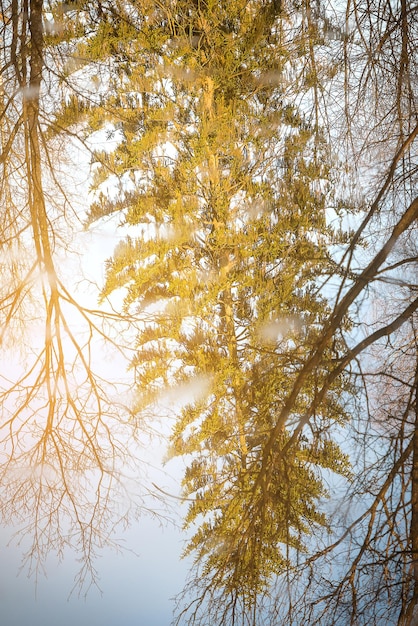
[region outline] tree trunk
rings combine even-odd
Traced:
[[[413,436],[413,452],[411,476],[411,515],[410,534],[411,556],[411,565],[413,581],[413,594],[407,605],[405,615],[400,617],[399,626],[418,626],[418,362],[415,374],[415,426]]]

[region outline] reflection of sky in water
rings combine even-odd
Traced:
[[[161,502],[147,498],[143,504],[160,512],[163,517],[162,521],[145,515],[137,521],[133,520],[130,528],[126,531],[119,529],[111,538],[123,548],[122,552],[98,548],[94,565],[98,572],[99,584],[102,594],[94,587],[89,590],[86,598],[77,596],[77,590],[68,598],[81,565],[69,549],[65,551],[63,561],[59,563],[55,553],[50,555],[45,566],[45,575],[39,574],[37,589],[35,577],[28,578],[28,569],[24,568],[19,574],[22,556],[32,539],[24,536],[20,546],[13,542],[7,545],[16,528],[0,529],[0,626],[167,626],[171,624],[174,605],[171,599],[182,590],[187,572],[187,563],[180,560],[184,545],[185,535],[171,524],[164,522],[164,515],[177,520],[180,526],[181,504],[176,498],[169,498],[171,509],[166,511]],[[172,460],[161,470],[161,456],[165,454],[165,445],[157,439],[142,450],[141,458],[145,461],[144,485],[149,486],[154,482],[167,493],[178,494],[182,470],[182,459]],[[126,490],[135,492],[136,481],[127,479]],[[31,474],[31,468],[22,468],[23,473]]]
[[[25,570],[16,576],[20,564],[21,553],[18,547],[3,548],[9,536],[5,530],[0,530],[0,622],[2,626],[170,626],[174,604],[170,599],[181,591],[186,573],[186,563],[179,560],[184,542],[180,532],[171,526],[161,528],[155,520],[143,518],[123,535],[123,542],[129,549],[133,549],[137,555],[127,552],[120,554],[106,550],[96,564],[99,570],[102,595],[95,589],[91,589],[86,599],[75,595],[68,599],[68,595],[73,583],[73,577],[78,565],[68,554],[60,565],[52,557],[47,564],[47,578],[40,577],[35,598],[35,580],[27,578]]]

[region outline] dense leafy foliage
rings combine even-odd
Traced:
[[[185,524],[196,529],[187,549],[202,564],[206,590],[239,599],[243,613],[254,610],[259,592],[267,590],[273,576],[284,572],[292,551],[304,551],[306,535],[328,523],[318,504],[326,494],[320,467],[348,476],[348,460],[331,438],[332,425],[345,422],[340,398],[346,386],[341,376],[333,385],[308,429],[291,441],[286,427],[276,439],[268,479],[258,482],[263,446],[275,423],[278,410],[290,392],[303,361],[316,340],[328,311],[326,298],[318,292],[318,280],[333,271],[327,248],[341,240],[325,219],[329,201],[329,149],[308,108],[297,107],[288,95],[291,85],[288,49],[301,49],[293,63],[304,64],[306,43],[298,21],[303,15],[292,6],[239,2],[219,4],[178,2],[173,9],[144,10],[135,40],[128,43],[129,73],[120,65],[120,86],[106,103],[121,141],[96,174],[98,199],[89,212],[92,220],[117,212],[140,235],[127,238],[109,259],[103,298],[119,288],[125,288],[125,308],[143,321],[133,365],[138,386],[138,412],[144,411],[168,386],[176,389],[195,379],[205,383],[207,392],[182,408],[172,435],[170,455],[188,455],[190,462],[183,481],[184,495],[192,500]],[[291,414],[295,421],[313,401],[326,372],[326,362],[310,376]],[[113,199],[99,194],[110,173],[119,183]],[[336,358],[338,347],[335,342],[327,348],[327,359]]]

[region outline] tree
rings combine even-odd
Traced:
[[[173,452],[198,453],[185,476],[186,496],[200,495],[191,506],[187,524],[220,505],[201,525],[190,546],[204,566],[192,583],[191,620],[218,619],[220,624],[242,618],[256,624],[257,616],[250,610],[260,589],[269,589],[272,574],[288,573],[278,577],[278,588],[287,583],[287,595],[275,596],[271,606],[272,622],[334,623],[339,620],[364,620],[365,624],[409,620],[415,604],[414,577],[410,550],[415,551],[415,495],[408,501],[414,481],[414,430],[409,426],[416,402],[414,376],[416,289],[411,271],[417,255],[409,250],[418,205],[413,193],[415,127],[414,70],[416,57],[411,17],[414,9],[403,2],[398,6],[349,4],[339,24],[321,7],[313,11],[306,5],[302,20],[310,35],[304,38],[307,62],[301,64],[295,50],[303,45],[287,22],[287,39],[276,22],[265,40],[257,69],[235,52],[216,30],[233,36],[246,31],[242,23],[227,27],[208,5],[188,6],[184,13],[153,13],[153,32],[158,24],[172,29],[161,39],[146,32],[140,49],[143,53],[152,38],[152,54],[141,69],[141,88],[128,91],[143,94],[144,122],[122,141],[117,160],[110,163],[120,174],[140,164],[142,190],[125,196],[127,223],[153,223],[147,232],[148,242],[128,241],[110,262],[107,289],[128,286],[127,307],[140,301],[151,324],[139,338],[138,372],[143,389],[179,380],[176,367],[184,363],[187,374],[216,372],[206,401],[186,408],[173,438]],[[315,318],[318,332],[298,337],[300,354],[287,348],[261,349],[253,332],[277,310],[282,312],[297,275],[283,271],[283,257],[269,240],[268,251],[253,244],[293,228],[283,221],[275,228],[258,217],[244,221],[238,209],[260,193],[259,179],[267,184],[262,196],[271,208],[276,181],[285,181],[289,190],[297,186],[303,121],[281,121],[281,140],[271,130],[271,115],[285,110],[296,96],[310,80],[313,107],[310,127],[304,129],[317,150],[320,124],[329,123],[329,132],[342,111],[329,103],[326,79],[335,77],[336,94],[341,76],[337,63],[327,76],[323,61],[340,46],[344,76],[342,97],[347,123],[349,175],[365,189],[351,201],[364,212],[344,250],[331,251],[332,238],[325,238],[329,257],[315,250],[310,284],[318,289],[321,272],[324,277],[322,289],[333,280],[334,290],[328,289],[330,306]],[[342,378],[358,385],[359,403],[344,395],[347,411],[353,415],[352,446],[355,480],[338,507],[350,500],[358,517],[338,524],[335,512],[331,540],[322,549],[298,559],[277,562],[277,538],[267,522],[275,509],[267,496],[276,475],[287,475],[289,458],[298,458],[305,433],[313,430],[312,444],[324,441],[317,420],[339,393]],[[382,451],[374,445],[376,415],[394,413],[369,398],[386,398],[389,381],[397,381],[397,417]],[[280,71],[280,35],[293,62],[296,88],[286,91]],[[196,270],[220,277],[210,309],[202,309],[199,297],[209,289],[194,278]],[[229,225],[237,222],[249,237],[251,221],[258,226],[249,257],[236,251],[247,247]],[[250,133],[247,163],[233,153],[243,138],[234,134],[232,119]],[[370,321],[370,302],[381,294],[384,285],[390,292],[384,316]],[[266,298],[261,295],[251,265],[264,266],[273,279]],[[390,341],[386,368],[371,367],[371,349],[383,356],[382,341]],[[348,561],[333,568],[331,579],[325,575],[329,562],[344,546]],[[296,301],[289,308],[297,317],[312,311],[313,301]],[[234,416],[239,427],[232,441],[220,409]],[[121,202],[93,206],[92,218],[120,208]],[[382,133],[388,137],[383,149],[392,155],[390,162],[377,166]],[[232,473],[219,468],[221,456],[234,450]],[[244,179],[238,199],[230,181],[236,182],[250,167],[251,187]],[[199,89],[202,96],[189,119],[190,101],[184,94]],[[194,142],[182,139],[179,121],[188,123]],[[335,217],[347,216],[350,198],[342,198]],[[252,118],[263,131],[263,147],[255,143]],[[269,10],[260,10],[252,33],[259,32]],[[258,170],[269,171],[269,158],[282,170],[264,178]],[[365,455],[356,461],[355,446],[365,441]],[[304,215],[309,216],[309,194],[301,194]],[[228,148],[235,157],[223,170],[222,159]],[[276,67],[266,61],[270,43],[274,48]],[[280,258],[280,267],[281,282],[270,268]],[[183,99],[182,117],[176,115],[180,92]],[[276,560],[271,566],[266,557],[272,547]],[[296,268],[304,267],[303,257],[298,249]],[[301,484],[307,484],[299,464],[297,474]],[[251,74],[262,77],[254,91]],[[286,502],[286,493],[280,492],[274,502]],[[296,546],[286,537],[289,557]],[[378,92],[381,96],[377,107],[369,107]],[[206,600],[213,611],[209,618],[198,610],[207,611]],[[132,119],[125,110],[119,112],[120,120]],[[372,128],[363,144],[358,143],[367,128]],[[285,163],[285,150],[292,144],[291,157]],[[215,395],[220,381],[224,384],[223,394]],[[179,62],[187,52],[187,69]],[[295,129],[284,139],[287,124]],[[246,317],[241,312],[242,303],[248,303]],[[197,247],[188,230],[199,236]],[[223,210],[213,213],[221,198]],[[246,441],[261,433],[256,444]],[[182,219],[190,202],[188,221]],[[166,152],[156,151],[165,142]],[[154,302],[154,314],[146,304]],[[292,205],[291,214],[301,218]],[[394,374],[395,362],[402,368]]]
[[[412,624],[416,597],[416,452],[415,414],[416,410],[416,238],[414,227],[417,218],[418,202],[414,192],[416,163],[416,99],[414,91],[416,60],[414,8],[403,2],[374,5],[358,2],[347,4],[343,23],[333,25],[333,35],[340,42],[344,81],[337,75],[332,94],[338,94],[338,84],[343,84],[347,135],[347,163],[353,163],[352,175],[358,186],[356,191],[363,204],[364,213],[340,262],[342,279],[333,311],[325,325],[322,342],[318,342],[288,400],[288,407],[296,400],[303,380],[321,362],[323,346],[338,328],[344,315],[349,314],[357,328],[357,339],[351,331],[343,335],[347,347],[329,371],[328,382],[345,369],[357,386],[359,401],[351,404],[352,424],[345,450],[350,449],[354,481],[336,502],[332,539],[300,564],[292,579],[291,612],[288,601],[281,602],[271,618],[286,623]],[[276,433],[289,414],[284,408],[276,425]],[[312,408],[298,425],[300,429],[312,419]],[[327,396],[327,381],[318,395],[318,401]],[[264,468],[268,472],[268,449],[266,445]],[[340,112],[333,107],[330,112],[338,118]]]
[[[135,39],[119,39],[118,54],[130,62],[121,68],[118,86],[91,118],[112,119],[122,139],[114,152],[107,157],[96,175],[98,198],[89,211],[91,222],[116,212],[140,234],[121,243],[108,263],[104,298],[117,288],[125,289],[125,312],[142,319],[133,366],[139,390],[138,413],[144,412],[161,392],[198,380],[206,384],[208,393],[184,406],[173,432],[170,454],[190,457],[183,484],[185,498],[192,501],[184,524],[197,528],[185,552],[195,554],[197,567],[192,599],[178,618],[195,623],[258,623],[258,608],[274,577],[286,571],[294,554],[305,549],[305,537],[328,523],[318,501],[327,494],[320,470],[325,468],[348,477],[348,461],[332,437],[333,427],[346,421],[341,399],[347,385],[342,375],[329,384],[328,401],[318,408],[309,428],[294,438],[284,422],[269,449],[269,471],[259,480],[278,411],[292,387],[329,313],[326,298],[318,295],[317,280],[335,270],[327,247],[341,241],[341,235],[325,224],[330,155],[317,122],[293,103],[289,77],[289,50],[303,50],[292,61],[298,70],[310,45],[304,22],[300,26],[293,5],[233,2],[224,4],[178,2],[175,7],[142,4]],[[327,365],[338,353],[337,337],[324,348],[324,361],[303,383],[303,395],[290,409],[292,423],[312,404],[327,374]],[[112,199],[99,192],[110,173],[117,176],[119,193]],[[101,34],[87,42],[87,55],[100,48]]]
[[[39,0],[1,3],[1,160],[1,225],[2,283],[0,288],[1,338],[5,349],[0,380],[0,400],[2,406],[0,464],[1,503],[0,513],[3,523],[18,525],[19,532],[31,539],[24,557],[31,571],[38,569],[51,549],[61,556],[68,545],[78,551],[82,563],[77,582],[81,585],[98,581],[93,558],[97,549],[112,542],[112,531],[116,525],[128,523],[131,516],[145,509],[146,488],[140,484],[135,504],[127,493],[126,474],[130,466],[138,476],[141,471],[133,453],[130,457],[126,445],[135,446],[139,434],[129,417],[129,408],[114,398],[122,389],[117,375],[114,382],[106,380],[100,372],[95,352],[101,341],[124,354],[122,335],[115,342],[114,321],[122,319],[109,309],[87,308],[74,295],[59,265],[68,249],[68,233],[74,230],[77,217],[64,183],[58,154],[65,155],[62,142],[72,142],[71,121],[67,118],[65,139],[58,123],[57,109],[63,97],[70,98],[72,81],[68,69],[74,49],[74,38],[81,35],[82,20],[63,16],[63,4],[47,4]],[[23,358],[18,362],[19,340]],[[63,28],[64,20],[74,28]]]

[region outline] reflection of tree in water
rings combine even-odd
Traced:
[[[368,3],[360,1],[349,4],[339,32],[353,32],[353,38],[347,37],[341,49],[344,60],[345,118],[342,129],[348,138],[347,161],[354,164],[352,175],[360,172],[358,182],[366,200],[360,226],[351,234],[339,269],[342,277],[337,303],[324,329],[324,337],[339,325],[338,316],[348,311],[355,328],[345,333],[346,348],[329,372],[328,381],[345,371],[349,375],[357,395],[347,402],[352,419],[345,446],[352,452],[353,482],[337,501],[333,517],[333,534],[324,547],[301,561],[290,576],[287,591],[292,599],[293,613],[287,613],[288,601],[278,602],[272,613],[273,622],[286,614],[285,623],[334,624],[410,624],[418,596],[416,560],[417,548],[417,432],[416,427],[417,377],[417,250],[416,227],[418,208],[416,189],[417,138],[418,134],[416,76],[418,56],[416,47],[417,33],[416,7],[407,2]],[[307,372],[321,354],[319,343],[303,370]],[[327,393],[327,380],[317,399]]]
[[[52,85],[48,98],[44,97],[46,86],[42,81],[45,59],[55,52],[43,38],[43,1],[2,3],[3,17],[0,27],[3,44],[1,52],[2,73],[1,164],[1,223],[2,283],[0,288],[1,336],[5,348],[0,391],[0,402],[2,406],[0,468],[1,499],[0,510],[2,521],[7,524],[18,524],[20,533],[32,539],[25,557],[32,571],[38,568],[52,549],[61,555],[67,545],[76,550],[82,562],[77,583],[97,582],[93,558],[98,548],[112,543],[113,531],[118,524],[125,524],[145,506],[145,488],[137,484],[137,496],[143,499],[135,504],[128,490],[129,479],[141,476],[140,462],[127,453],[128,445],[133,453],[139,440],[123,400],[126,390],[118,383],[113,384],[95,372],[95,351],[103,342],[122,354],[121,337],[112,341],[112,327],[117,317],[111,313],[85,308],[74,299],[57,271],[57,254],[66,241],[60,227],[71,222],[69,200],[59,180],[59,150],[53,148],[53,128],[47,132],[48,112],[43,106],[59,84]],[[30,327],[36,328],[36,337],[30,334]],[[7,355],[12,358],[8,372]],[[115,371],[115,382],[122,378]]]
[[[115,199],[99,195],[90,212],[91,221],[114,212],[136,225],[146,218],[153,223],[146,241],[125,240],[108,264],[107,291],[129,284],[127,308],[144,313],[133,365],[139,385],[151,387],[148,401],[177,370],[180,387],[198,372],[211,390],[185,408],[173,436],[171,453],[192,457],[184,482],[190,525],[206,516],[189,545],[198,562],[178,618],[195,623],[278,623],[300,624],[409,623],[417,602],[418,468],[416,342],[416,251],[413,230],[418,213],[416,196],[416,7],[407,2],[349,3],[343,20],[334,22],[321,3],[227,3],[215,9],[209,2],[141,3],[75,3],[47,8],[64,24],[43,34],[41,0],[15,0],[2,7],[1,219],[2,279],[0,290],[3,341],[7,351],[33,321],[42,330],[26,351],[26,367],[1,377],[1,511],[4,522],[17,521],[32,541],[26,557],[34,568],[53,550],[76,547],[83,561],[78,583],[95,579],[94,551],[112,540],[112,530],[136,513],[125,478],[142,476],[131,449],[136,445],[138,423],[123,405],[119,383],[112,386],[95,363],[95,338],[120,349],[111,327],[122,316],[84,308],[70,294],[58,268],[57,253],[63,239],[59,224],[68,220],[69,202],[58,175],[56,146],[63,129],[70,136],[90,106],[84,93],[69,92],[72,48],[115,70],[111,89],[91,108],[89,122],[94,130],[114,115],[123,140],[112,155],[102,158],[94,179],[97,189],[110,177],[130,177],[130,191]],[[323,479],[329,469],[349,476],[344,458],[329,437],[349,415],[354,416],[348,432],[355,477],[342,500],[347,516],[322,516]],[[364,192],[338,202],[325,190],[340,177],[330,163],[324,135],[335,136],[334,121],[348,139],[346,148],[336,141],[356,182],[356,168],[367,174]],[[350,214],[350,202],[362,217],[355,232],[328,228],[324,209],[334,208],[337,222]],[[51,125],[49,117],[61,81],[67,91],[61,113]],[[371,321],[366,314],[377,297],[386,299],[385,313]],[[172,298],[173,306],[151,315],[146,306]],[[341,109],[333,102],[327,111],[329,84],[341,97]],[[284,102],[308,94],[302,109]],[[321,301],[319,289],[329,284],[330,301]],[[174,365],[162,374],[156,360]],[[280,324],[293,319],[297,324],[282,332]],[[331,243],[338,244],[341,256],[332,256]],[[83,40],[83,27],[90,19],[89,37]],[[176,140],[176,155],[164,150]],[[281,72],[288,77],[284,93]],[[331,538],[320,527],[332,528]]]

